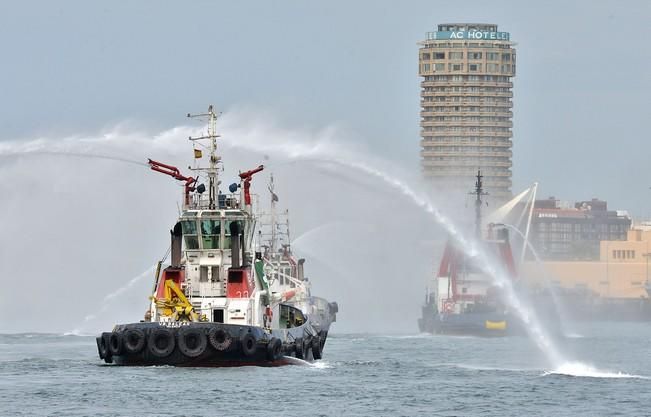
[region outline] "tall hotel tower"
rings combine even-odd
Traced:
[[[427,33],[427,39],[419,43],[419,74],[422,78],[421,89],[421,159],[424,176],[430,180],[436,191],[467,191],[473,188],[478,168],[484,176],[484,187],[495,202],[507,200],[511,196],[512,118],[512,81],[516,68],[516,52],[508,32],[499,32],[496,24],[484,24],[457,23],[438,25],[438,31]]]

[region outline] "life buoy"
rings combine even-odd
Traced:
[[[169,356],[174,350],[176,345],[174,335],[170,329],[164,328],[155,328],[150,332],[147,345],[149,350],[153,355],[161,358]]]
[[[210,343],[212,347],[218,351],[226,351],[231,347],[232,343],[232,338],[228,331],[222,328],[218,327],[214,327],[210,329],[208,337]]]
[[[307,350],[302,338],[298,338],[296,339],[295,340],[295,347],[294,345],[295,354],[296,358],[301,359],[305,359],[307,355]]]
[[[128,353],[133,354],[139,353],[144,348],[146,340],[144,331],[139,329],[132,329],[134,328],[125,330],[123,337],[123,342],[124,348]]]
[[[273,337],[269,342],[267,346],[267,356],[270,361],[276,361],[282,357],[282,343],[280,339]]]
[[[207,338],[203,329],[193,328],[188,326],[179,328],[178,337],[178,343],[179,351],[185,356],[193,358],[199,356],[205,352],[207,345]]]
[[[312,355],[314,360],[318,360],[322,359],[322,346],[321,341],[319,336],[313,336],[311,345],[312,351]]]
[[[241,343],[241,348],[244,355],[249,357],[255,354],[257,349],[255,337],[251,333],[247,333],[242,336],[240,341]]]
[[[123,350],[123,337],[122,333],[113,331],[110,335],[108,341],[108,349],[112,356],[120,355]]]
[[[449,313],[453,312],[454,308],[454,303],[450,301],[446,301],[443,305],[443,310],[445,313]]]

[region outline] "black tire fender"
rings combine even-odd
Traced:
[[[159,328],[154,328],[150,333],[147,342],[147,346],[150,353],[157,357],[161,358],[169,356],[174,350],[176,345],[173,330],[161,327]]]
[[[185,326],[180,328],[178,332],[178,343],[179,351],[184,355],[191,358],[197,357],[205,352],[207,345],[207,338],[203,329]]]
[[[246,333],[240,338],[242,352],[246,356],[253,356],[256,352],[257,349],[255,337],[250,333]]]
[[[220,327],[214,327],[209,330],[208,338],[211,345],[214,349],[221,352],[227,350],[231,347],[233,340],[231,336],[227,330]]]
[[[318,360],[322,359],[322,349],[321,338],[318,336],[313,336],[311,345],[312,351],[312,355],[314,360]]]
[[[104,359],[105,363],[111,363],[113,362],[112,355],[109,348],[109,340],[111,333],[105,332],[101,334],[102,340],[103,345],[104,343],[105,349],[105,355]]]
[[[282,343],[280,339],[273,337],[269,342],[267,346],[267,358],[271,361],[275,361],[279,359],[283,356]]]
[[[296,358],[301,359],[305,359],[307,354],[307,353],[303,340],[303,338],[299,338],[295,339],[295,348],[294,346],[295,354]]]
[[[108,348],[111,356],[115,356],[120,355],[123,351],[123,334],[120,332],[113,331],[115,332],[110,333],[108,340]]]
[[[104,334],[102,334],[96,338],[96,340],[98,351],[99,356],[102,360],[106,358],[109,354],[108,347],[108,342],[106,337],[104,337]]]
[[[123,342],[124,348],[127,353],[134,354],[141,352],[145,346],[146,340],[145,332],[142,330],[133,328],[125,330],[123,337]]]

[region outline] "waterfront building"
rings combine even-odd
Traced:
[[[588,201],[581,201],[571,205],[551,197],[545,200],[536,200],[532,214],[530,239],[540,258],[548,260],[595,260],[600,259],[600,245],[602,241],[611,241],[626,240],[628,232],[631,226],[631,219],[627,212],[623,211],[608,210],[606,201],[595,199]]]
[[[631,300],[648,299],[650,256],[651,258],[651,230],[636,227],[627,231],[624,240],[604,240],[599,243],[599,254],[597,259],[592,261],[545,261],[543,269],[536,261],[528,261],[523,264],[522,276],[534,285],[538,284],[542,287],[547,285],[550,278],[557,288],[573,291],[578,294],[582,294],[600,298]]]
[[[424,176],[430,181],[435,191],[466,191],[473,188],[477,170],[481,169],[484,179],[484,186],[495,202],[506,201],[511,197],[512,137],[512,79],[516,72],[516,50],[508,32],[499,32],[496,24],[455,23],[438,25],[437,31],[427,33],[427,38],[419,44],[419,74],[421,78],[421,163]]]

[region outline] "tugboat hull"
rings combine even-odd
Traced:
[[[126,366],[154,366],[159,365],[205,367],[252,366],[279,366],[289,364],[286,356],[295,356],[301,359],[318,358],[327,337],[327,332],[316,333],[309,324],[294,328],[269,332],[262,328],[254,326],[191,322],[177,327],[168,327],[155,323],[136,323],[116,326],[112,332],[103,334],[96,338],[99,356],[107,363]]]

